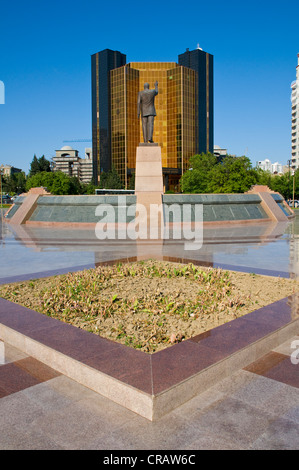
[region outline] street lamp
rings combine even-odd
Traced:
[[[292,174],[293,172],[293,205],[292,203],[294,209],[294,204],[295,188],[295,170],[293,170]]]
[[[290,172],[291,160],[286,161],[288,162],[288,169],[289,171],[288,172],[289,176],[288,180],[289,178],[288,185],[288,198],[290,202]]]

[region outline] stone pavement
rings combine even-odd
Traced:
[[[100,395],[45,365],[0,339],[0,450],[34,449],[51,450],[58,449],[129,450],[165,450],[252,449],[299,449],[299,364],[292,363],[290,356],[294,351],[291,347],[292,342],[299,340],[299,336],[295,336],[252,364],[238,370],[156,421],[150,421]],[[62,271],[66,272],[101,262],[137,256],[134,247],[97,246],[86,232],[61,233],[54,230],[33,230],[12,235],[7,226],[1,227],[1,250],[0,282],[10,282],[34,277],[52,275]],[[231,269],[277,276],[298,276],[298,239],[299,229],[297,216],[295,223],[285,233],[278,225],[275,229],[259,226],[249,228],[235,227],[207,232],[203,249],[192,253],[192,262]],[[162,254],[157,247],[151,255],[158,259],[162,256],[180,258],[186,257],[181,247],[164,245]],[[147,247],[142,247],[143,254],[148,256]]]
[[[273,449],[299,449],[299,364],[292,363],[290,355],[298,349],[299,337],[296,336],[254,363],[235,373],[155,422],[151,422],[75,382],[11,346],[0,341],[0,449],[75,450],[178,450]]]

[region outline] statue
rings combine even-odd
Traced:
[[[155,89],[149,90],[149,84],[147,83],[144,84],[144,90],[139,92],[138,95],[137,109],[138,119],[140,118],[140,111],[141,113],[142,123],[143,137],[145,143],[153,143],[154,118],[156,115],[154,104],[155,97],[158,93],[158,83],[156,80],[155,85]]]

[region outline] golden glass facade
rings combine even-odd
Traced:
[[[155,99],[155,107],[157,115],[154,122],[154,129],[153,140],[161,146],[162,166],[167,168],[167,91],[167,70],[177,67],[175,62],[151,62],[147,63],[141,62],[134,62],[129,65],[139,71],[139,91],[143,90],[145,82],[149,83],[151,89],[154,88],[155,81],[158,81],[158,88],[159,92]],[[143,137],[141,119],[139,124],[140,142],[143,142]]]
[[[116,168],[126,186],[135,168],[136,148],[143,140],[141,119],[137,120],[137,102],[138,92],[142,90],[146,81],[152,90],[157,80],[159,84],[159,93],[154,101],[157,113],[154,124],[153,140],[161,146],[164,181],[166,189],[179,189],[177,185],[181,175],[188,167],[189,156],[198,153],[214,152],[213,74],[213,56],[198,48],[192,51],[187,50],[178,56],[178,62],[134,62],[127,64],[125,54],[108,49],[96,53],[91,56],[92,80],[92,122],[93,176],[94,182],[98,184],[102,173],[110,170],[112,166]]]
[[[125,74],[125,67],[120,67],[110,72],[111,100],[111,140],[112,164],[120,175],[122,180],[125,181],[126,165],[126,120],[125,89],[125,82],[124,78]]]
[[[137,102],[138,92],[142,90],[145,82],[149,83],[151,89],[154,85],[157,80],[159,92],[155,100],[156,116],[154,124],[154,142],[161,146],[163,173],[170,172],[172,176],[169,181],[171,188],[177,186],[181,173],[188,168],[189,157],[196,153],[197,120],[197,87],[196,72],[172,62],[160,63],[161,62],[146,63],[134,62],[110,71],[111,121],[111,158],[112,164],[118,172],[127,188],[128,182],[128,170],[135,170],[136,148],[143,140],[141,120],[137,120]]]
[[[128,168],[135,168],[135,158],[136,148],[139,143],[139,129],[137,115],[137,97],[139,89],[139,82],[138,71],[134,70],[127,66],[124,66],[113,70],[110,73],[111,101],[111,158],[112,164],[119,174],[126,187],[128,183],[127,177],[128,175]]]
[[[188,167],[189,158],[196,153],[197,133],[197,91],[196,72],[181,66],[175,68],[167,72],[167,139],[168,141],[167,166],[171,168],[176,168],[180,169],[184,172]]]

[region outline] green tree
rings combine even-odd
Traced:
[[[249,190],[252,185],[257,184],[258,180],[258,175],[255,169],[252,168],[250,159],[244,156],[242,157],[234,157],[228,155],[222,162],[217,164],[210,173],[210,181],[208,187],[209,191],[213,193],[243,193]]]
[[[53,174],[53,182],[51,186],[47,188],[52,194],[57,195],[63,195],[74,194],[73,191],[73,186],[70,177],[64,173],[59,171],[51,173]]]
[[[36,187],[44,187],[48,189],[50,192],[50,187],[52,186],[54,177],[54,173],[46,172],[39,172],[33,175],[28,177],[26,183],[26,189],[28,192],[31,188]]]
[[[114,167],[109,171],[107,172],[102,172],[100,178],[100,183],[99,187],[102,189],[124,189],[124,184],[123,184],[119,175]]]
[[[43,172],[50,172],[51,170],[51,166],[50,161],[47,160],[43,154],[40,158],[37,158],[35,154],[30,165],[29,177],[33,176],[38,173]]]
[[[132,173],[129,183],[128,188],[130,190],[135,190],[135,173],[136,172]]]
[[[268,171],[263,170],[260,168],[255,168],[255,171],[258,179],[258,183],[257,184],[269,186],[269,189],[272,182],[273,175]]]
[[[277,192],[281,194],[285,199],[293,199],[293,182],[294,184],[294,199],[299,199],[299,170],[296,171],[294,176],[288,172],[281,175],[276,175],[272,176],[271,182],[269,186],[272,190]]]
[[[92,195],[96,194],[95,193],[96,186],[91,182],[89,183],[84,185],[84,194]]]
[[[180,185],[182,192],[187,193],[205,193],[209,192],[210,175],[213,169],[217,164],[217,159],[214,155],[210,153],[206,154],[202,154],[191,157],[189,163],[189,169],[182,176],[180,181]]]
[[[81,194],[81,186],[77,179],[71,178],[67,175],[62,172],[48,172],[40,172],[27,179],[26,186],[26,190],[29,191],[33,187],[45,187],[50,192],[55,195]]]
[[[46,159],[44,155],[42,155],[39,160],[40,171],[44,171],[49,172],[51,171],[51,166],[50,161]]]
[[[251,164],[250,159],[244,156],[240,157],[236,157],[228,155],[220,161],[213,155],[209,153],[193,156],[190,160],[190,168],[183,175],[180,182],[181,188],[184,193],[242,193],[249,190],[251,186],[260,182],[260,184],[269,184],[269,176],[254,169]]]
[[[85,186],[81,183],[78,177],[76,177],[72,176],[74,177],[70,177],[70,194],[83,194],[85,190]]]
[[[14,173],[9,177],[6,180],[6,191],[10,193],[11,195],[18,194],[25,192],[26,188],[26,176],[24,172],[17,172],[19,173]]]
[[[39,172],[39,165],[38,160],[35,154],[34,155],[33,159],[30,165],[29,177],[33,176],[34,175]]]

